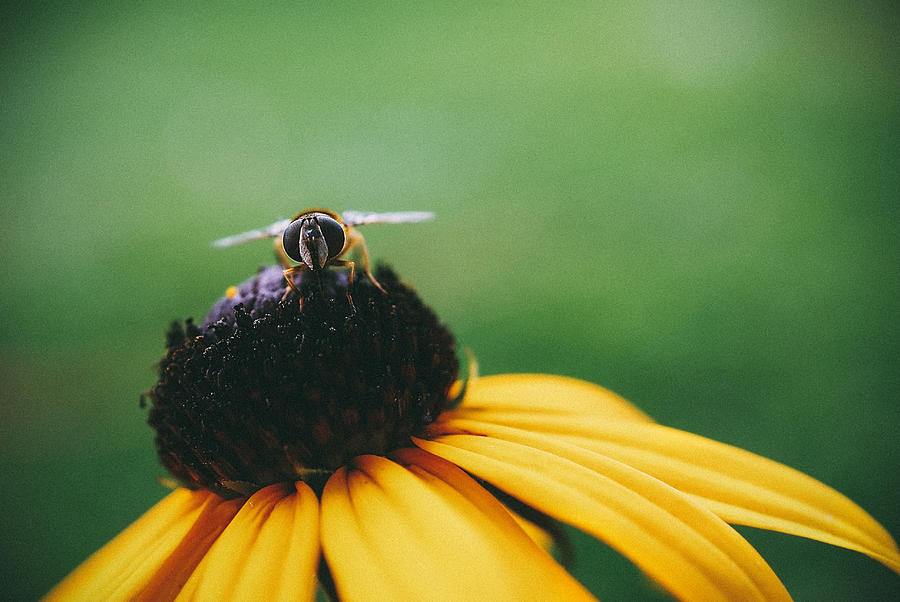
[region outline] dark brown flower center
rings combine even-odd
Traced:
[[[281,303],[286,285],[279,267],[272,265],[238,287],[237,295],[219,301],[201,326],[174,324],[168,334],[168,349],[160,365],[158,383],[146,394],[152,404],[147,422],[156,430],[156,444],[162,464],[185,485],[206,488],[226,497],[243,496],[274,482],[305,480],[315,486],[341,465],[359,454],[383,454],[409,443],[409,437],[434,420],[446,406],[448,392],[457,375],[458,364],[452,335],[411,289],[402,284],[391,270],[382,267],[375,276],[388,292],[384,294],[366,278],[356,279],[351,290],[355,313],[346,298],[347,270],[335,269],[305,273],[296,278],[303,294],[303,307],[293,292]]]

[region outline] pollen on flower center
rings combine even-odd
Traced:
[[[206,488],[226,497],[244,496],[275,482],[305,480],[314,485],[353,457],[363,454],[382,454],[409,444],[409,437],[433,421],[447,404],[448,392],[459,371],[453,337],[411,289],[401,283],[391,269],[381,268],[376,277],[388,293],[383,293],[366,278],[355,279],[351,291],[355,312],[347,299],[348,271],[332,269],[296,277],[303,295],[303,307],[293,292],[281,303],[287,285],[278,266],[267,267],[217,303],[200,327],[188,320],[184,327],[175,323],[168,335],[168,348],[159,368],[159,382],[146,394],[152,404],[147,422],[155,429],[158,454],[165,467],[187,485]]]

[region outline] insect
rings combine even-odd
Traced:
[[[340,257],[353,248],[358,246],[364,273],[379,290],[386,292],[370,271],[368,254],[364,238],[354,227],[361,225],[383,223],[399,223],[427,221],[434,218],[433,212],[416,212],[366,213],[355,211],[346,211],[341,215],[327,209],[311,208],[300,212],[290,219],[278,221],[263,229],[253,230],[219,239],[212,243],[214,247],[226,247],[266,238],[276,238],[275,247],[284,267],[284,277],[290,289],[299,294],[299,290],[293,279],[293,275],[306,271],[319,272],[329,266],[344,266],[349,268],[349,284],[353,282],[355,263]],[[352,308],[353,304],[348,285],[347,296]]]

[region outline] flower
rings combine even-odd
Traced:
[[[761,555],[727,523],[752,526],[803,536],[862,552],[900,573],[900,552],[890,535],[856,504],[827,486],[795,470],[737,448],[657,424],[621,397],[593,384],[560,376],[516,374],[469,378],[465,386],[457,381],[452,336],[390,270],[378,271],[387,296],[364,279],[352,283],[353,307],[346,299],[347,277],[332,269],[318,281],[308,276],[302,304],[291,294],[283,303],[284,285],[277,267],[265,270],[220,301],[200,327],[173,328],[157,385],[148,394],[162,464],[187,486],[174,491],[84,563],[47,595],[47,600],[150,599],[314,599],[317,584],[333,596],[348,600],[391,599],[592,599],[589,593],[552,558],[542,516],[562,521],[590,533],[625,555],[661,586],[680,599],[790,599],[787,591]],[[513,511],[523,503],[536,524]]]

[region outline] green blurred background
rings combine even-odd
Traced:
[[[433,209],[440,217],[428,224],[368,227],[365,232],[373,257],[390,261],[476,353],[484,373],[536,371],[577,376],[616,389],[663,423],[738,445],[801,469],[846,493],[900,537],[898,314],[898,152],[900,145],[898,18],[892,3],[758,3],[682,2],[285,4],[253,7],[146,3],[69,7],[47,3],[3,8],[0,131],[0,275],[0,480],[3,484],[1,598],[34,599],[166,493],[138,395],[151,386],[169,321],[203,314],[228,285],[242,281],[272,257],[267,243],[214,251],[208,242],[314,206],[380,211]],[[900,578],[862,555],[783,535],[743,529],[798,600],[898,599]],[[627,562],[597,542],[579,536],[575,574],[606,600],[646,599],[658,595]]]

